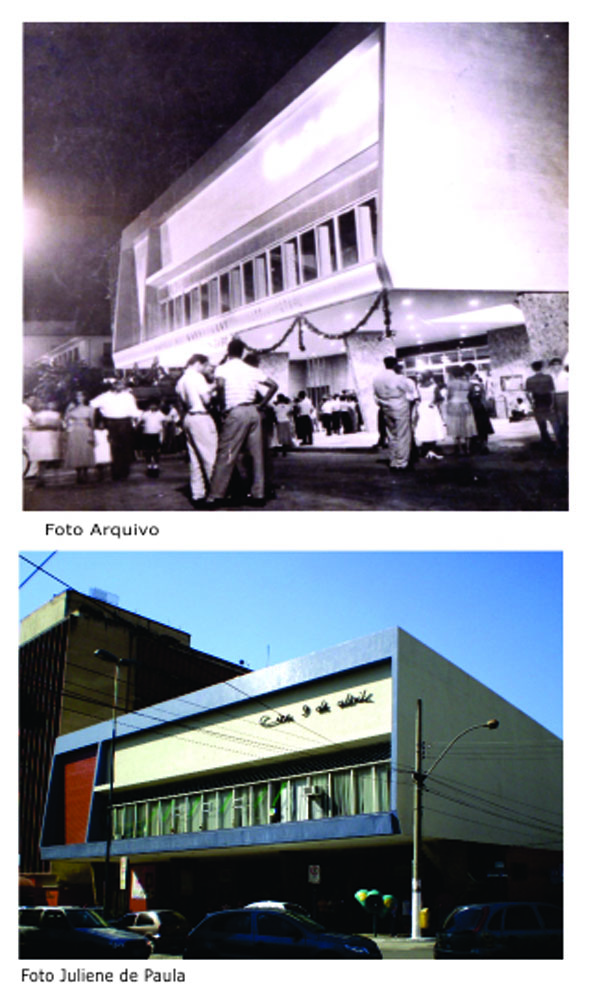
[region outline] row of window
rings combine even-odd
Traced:
[[[371,198],[289,237],[282,242],[268,248],[176,296],[168,298],[160,303],[159,316],[155,319],[158,333],[169,331],[234,310],[240,307],[327,276],[371,259],[376,255],[377,199]]]
[[[113,810],[113,838],[124,839],[236,828],[291,821],[298,821],[388,811],[390,798],[390,766],[387,762],[370,765],[236,786],[118,805]]]
[[[431,354],[421,353],[402,358],[406,369],[425,368],[429,369],[442,368],[448,365],[461,364],[468,362],[474,362],[479,369],[489,370],[489,346],[480,347],[465,347]]]

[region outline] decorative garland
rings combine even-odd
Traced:
[[[253,353],[260,355],[265,355],[277,350],[296,329],[298,330],[298,346],[302,352],[306,350],[303,334],[304,327],[316,335],[329,340],[344,340],[349,336],[359,332],[372,316],[381,304],[382,306],[385,331],[383,337],[388,338],[395,337],[391,325],[391,312],[387,290],[381,290],[367,312],[355,326],[340,333],[329,333],[318,328],[304,315],[296,316],[286,331],[275,343],[268,347],[257,349],[245,344],[246,348]]]

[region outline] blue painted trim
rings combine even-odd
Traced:
[[[399,702],[399,653],[398,628],[395,637],[394,647],[391,652],[392,696],[391,741],[390,799],[390,809],[398,814],[399,767],[398,724]]]
[[[190,695],[160,703],[146,710],[119,716],[117,722],[118,742],[127,736],[144,732],[220,709],[265,697],[271,694],[329,676],[360,669],[367,664],[392,658],[395,664],[399,630],[395,627],[364,638],[349,641],[319,652],[313,653],[250,673],[229,681],[199,690]],[[55,755],[82,748],[90,744],[106,742],[111,736],[112,722],[106,721],[59,737],[56,742]]]
[[[398,835],[400,829],[397,815],[390,813],[377,813],[318,820],[312,820],[233,829],[151,837],[115,840],[111,846],[111,857],[126,856],[174,854],[178,852],[197,852],[221,848],[274,846],[306,842],[329,842],[335,840]],[[53,860],[103,858],[105,851],[105,841],[91,843],[46,847],[41,850],[42,860]]]

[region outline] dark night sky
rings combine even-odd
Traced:
[[[37,206],[43,220],[28,243],[24,272],[25,320],[78,319],[81,331],[108,330],[107,251],[115,245],[122,229],[198,159],[231,126],[335,26],[327,22],[315,23],[76,23],[25,24],[24,37],[24,171],[26,204]]]

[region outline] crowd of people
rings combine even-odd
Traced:
[[[410,468],[420,457],[432,460],[442,460],[441,443],[448,438],[453,444],[455,454],[488,453],[488,441],[494,430],[491,418],[491,401],[487,397],[484,382],[472,363],[450,366],[445,373],[445,379],[427,370],[409,378],[395,356],[384,358],[384,369],[374,378],[373,389],[379,417],[379,447],[387,448],[390,468],[397,471]],[[538,426],[543,447],[566,452],[568,448],[568,366],[558,357],[547,362],[537,361],[531,364],[533,374],[526,379],[524,395],[517,398],[510,414],[510,421],[522,419],[532,413]]]
[[[106,384],[103,392],[89,400],[87,392],[76,390],[70,402],[61,408],[55,399],[43,400],[33,395],[26,397],[23,406],[23,449],[26,475],[34,477],[38,486],[44,486],[47,471],[57,466],[74,472],[78,483],[88,482],[90,472],[99,480],[103,480],[108,469],[113,480],[123,480],[128,477],[131,465],[138,455],[145,459],[147,475],[157,475],[160,451],[174,451],[180,448],[181,418],[175,406],[163,404],[155,397],[149,400],[146,409],[140,408],[134,395],[123,379],[113,379]]]
[[[194,353],[174,385],[172,399],[155,394],[138,404],[137,379],[112,378],[90,400],[84,391],[76,390],[67,405],[60,407],[55,400],[30,397],[24,403],[24,448],[28,472],[43,487],[46,470],[55,465],[74,472],[78,483],[104,478],[107,468],[113,481],[125,480],[135,459],[143,460],[147,477],[158,477],[161,453],[184,453],[189,463],[189,495],[194,508],[211,509],[230,502],[262,507],[274,494],[274,453],[286,454],[294,447],[312,445],[319,430],[326,436],[357,433],[365,425],[356,395],[351,390],[322,396],[315,408],[309,390],[300,390],[292,399],[278,391],[278,383],[259,369],[259,358],[236,337],[228,346],[225,359],[215,367],[207,356]],[[372,382],[378,414],[378,440],[373,448],[386,450],[388,466],[396,472],[411,468],[418,460],[442,461],[451,441],[457,455],[488,452],[488,439],[494,432],[485,386],[473,363],[447,367],[445,377],[427,370],[408,376],[395,356],[388,356]],[[533,413],[544,445],[564,449],[568,444],[568,366],[555,358],[548,363],[534,362],[521,399],[514,405],[512,420]]]
[[[376,446],[388,449],[389,468],[398,471],[408,469],[420,458],[439,461],[443,459],[442,444],[446,439],[452,440],[456,454],[467,455],[473,451],[488,453],[488,440],[494,429],[490,418],[484,383],[473,364],[455,365],[447,368],[445,379],[427,370],[411,377],[405,374],[402,363],[394,356],[384,357],[384,369],[376,375],[373,384],[374,397],[378,407],[379,440]]]

